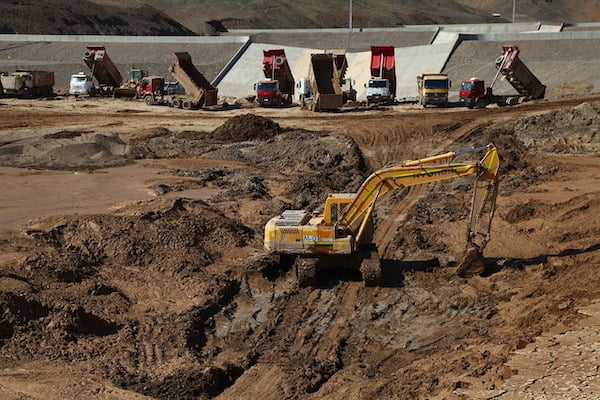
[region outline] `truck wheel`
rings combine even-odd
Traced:
[[[181,108],[182,104],[181,106],[181,100],[176,98],[172,100],[172,104],[173,108]]]
[[[487,104],[485,100],[483,99],[478,99],[476,103],[477,108],[485,108]]]
[[[181,108],[183,108],[185,110],[191,110],[193,107],[192,102],[188,100],[183,100],[181,104]]]
[[[147,95],[146,97],[145,95],[144,101],[146,105],[150,106],[154,105],[154,100],[153,102],[152,96]]]

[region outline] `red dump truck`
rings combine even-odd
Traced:
[[[2,74],[0,77],[0,88],[4,95],[24,98],[39,97],[47,97],[53,95],[54,76],[54,72],[48,71],[34,71],[18,70],[9,74]]]
[[[105,47],[100,45],[88,45],[82,59],[91,71],[92,75],[98,83],[98,87],[93,91],[103,96],[124,97],[134,97],[136,93],[135,88],[126,87],[122,87],[123,79],[121,74],[108,55]]]
[[[396,82],[395,61],[394,46],[371,46],[371,61],[370,65],[371,73],[371,79],[365,85],[366,89],[367,104],[378,103],[392,104],[395,100],[396,92]]]
[[[178,108],[182,108],[187,110],[201,108],[199,107],[216,105],[218,89],[211,84],[196,68],[193,64],[189,53],[185,52],[177,52],[175,55],[174,64],[169,67],[169,71],[185,90],[186,94],[169,96],[165,99],[171,107]]]
[[[293,99],[294,93],[295,82],[284,51],[283,49],[263,50],[263,58],[262,67],[264,75],[266,79],[255,84],[256,96],[256,101],[262,106],[291,104]]]
[[[313,111],[330,110],[334,110],[343,106],[343,94],[340,85],[339,73],[335,63],[335,58],[333,54],[329,53],[320,53],[318,54],[312,54],[309,69],[309,77],[311,89],[311,93],[310,97],[306,99],[306,104],[309,110]]]
[[[185,96],[185,89],[177,82],[167,82],[163,76],[145,76],[140,79],[137,88],[139,98],[143,99],[147,105],[170,105],[172,101],[173,96]]]
[[[495,62],[497,72],[490,86],[486,88],[483,80],[476,78],[471,78],[462,82],[459,94],[461,102],[469,108],[477,107],[482,108],[490,104],[496,104],[501,106],[517,104],[521,100],[532,100],[544,98],[546,88],[521,60],[518,56],[519,52],[519,47],[512,45],[504,45],[502,55],[497,58]],[[493,87],[497,79],[500,74],[504,75],[508,81],[513,86],[519,95],[495,95],[493,92]]]

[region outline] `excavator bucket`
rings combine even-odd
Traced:
[[[477,275],[481,275],[484,271],[484,259],[478,247],[470,244],[466,249],[462,257],[457,264],[457,269],[456,274],[461,277],[466,278],[471,277]]]

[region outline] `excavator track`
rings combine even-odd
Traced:
[[[295,268],[297,280],[300,287],[305,287],[314,286],[316,283],[316,276],[317,270],[318,258],[314,257],[297,257],[295,264]]]

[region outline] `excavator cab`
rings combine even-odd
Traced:
[[[355,195],[354,193],[337,193],[335,194],[330,194],[326,200],[323,215],[324,222],[329,225],[335,225],[345,210],[352,201]]]

